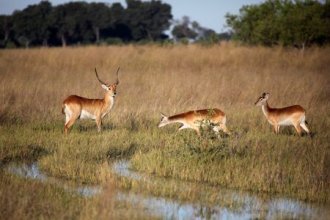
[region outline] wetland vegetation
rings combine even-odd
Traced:
[[[0,164],[3,168],[12,162],[37,162],[39,168],[45,175],[75,184],[99,185],[103,192],[92,197],[86,197],[66,190],[52,183],[21,178],[0,168],[0,212],[2,218],[71,218],[75,219],[136,218],[159,218],[143,209],[143,204],[133,204],[125,200],[113,199],[117,190],[173,199],[183,202],[196,202],[200,199],[198,187],[193,187],[186,193],[179,184],[152,185],[118,175],[111,168],[113,163],[121,159],[130,160],[131,168],[144,174],[244,192],[260,195],[264,198],[283,197],[329,207],[330,189],[330,134],[328,130],[330,123],[330,91],[329,48],[310,48],[303,53],[294,49],[237,46],[232,44],[220,44],[208,48],[195,45],[181,46],[127,46],[60,48],[43,48],[24,50],[0,50]],[[98,133],[94,121],[78,121],[68,136],[63,135],[64,117],[61,113],[61,104],[64,98],[71,94],[92,98],[100,98],[104,93],[93,73],[95,66],[104,80],[115,81],[115,70],[121,66],[121,82],[117,89],[117,95],[114,107],[103,123],[103,131]],[[227,114],[227,126],[233,135],[217,137],[206,129],[200,137],[192,130],[177,131],[178,126],[172,125],[159,129],[157,125],[160,119],[160,113],[173,114],[200,108],[219,108]],[[253,104],[262,92],[269,92],[271,96],[269,102],[272,107],[281,107],[296,104],[303,106],[307,111],[306,115],[313,138],[296,136],[294,128],[282,128],[279,135],[275,135],[260,109]],[[230,200],[220,202],[218,197],[211,194],[204,198],[203,204],[228,203],[226,207],[236,207]],[[280,214],[278,218],[288,217]],[[265,217],[261,214],[255,217]]]

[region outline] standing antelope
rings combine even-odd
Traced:
[[[299,105],[295,105],[282,108],[272,108],[269,106],[267,101],[269,97],[269,93],[263,93],[261,97],[260,96],[255,104],[255,105],[260,106],[262,106],[262,110],[266,118],[271,125],[273,125],[275,133],[278,134],[279,132],[280,126],[288,126],[293,125],[295,128],[298,134],[301,135],[302,129],[306,131],[308,135],[310,132],[306,125],[305,115],[305,111],[304,108]]]
[[[226,125],[226,118],[225,113],[220,110],[215,108],[216,109],[206,109],[190,111],[170,116],[166,116],[162,114],[161,122],[159,123],[158,127],[162,127],[169,124],[174,123],[180,123],[182,124],[180,128],[178,129],[180,130],[188,128],[193,129],[197,132],[198,135],[200,135],[200,128],[203,124],[204,122],[208,121],[212,124],[213,130],[218,134],[220,129],[221,130],[227,134],[229,135],[230,133],[227,128]]]
[[[95,120],[99,133],[101,130],[102,118],[109,113],[112,108],[114,104],[114,100],[116,95],[116,89],[119,82],[118,73],[120,68],[118,68],[117,73],[117,79],[114,84],[110,85],[102,81],[99,77],[95,67],[95,73],[98,80],[101,84],[102,88],[106,90],[105,95],[103,99],[90,99],[82,97],[76,95],[72,95],[66,98],[63,102],[62,109],[62,113],[65,114],[65,120],[64,133],[67,134],[69,129],[74,123],[78,119],[91,119]]]

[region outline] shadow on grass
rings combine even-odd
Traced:
[[[23,119],[19,117],[12,115],[8,112],[6,111],[2,111],[4,112],[0,112],[0,125],[11,125],[13,124],[18,125],[22,125],[23,123]]]
[[[298,133],[296,131],[293,126],[284,126],[286,127],[281,127],[278,135],[291,136],[295,136],[299,137]],[[312,138],[314,137],[316,133],[314,132],[310,132],[312,133],[308,134],[304,131],[302,131],[301,136],[302,137],[308,137]],[[274,135],[276,135],[275,132]]]
[[[38,160],[38,159],[51,153],[51,152],[42,147],[38,145],[32,144],[25,146],[21,146],[17,147],[20,149],[18,151],[14,153],[3,157],[0,161],[0,165],[4,165],[10,162],[17,161],[32,162]]]
[[[124,149],[119,147],[120,148],[114,148],[110,149],[107,153],[107,158],[111,160],[118,159],[130,159],[135,153],[138,147],[137,144],[133,143],[131,143],[128,147]]]
[[[81,124],[77,125],[77,129],[79,133],[89,132],[93,131],[97,131],[97,127],[95,123],[90,123],[92,124]],[[102,124],[102,131],[107,131],[111,130],[116,129],[116,126],[112,123],[105,123],[107,124]]]
[[[134,132],[141,130],[147,130],[153,128],[158,125],[154,121],[149,119],[149,118],[142,116],[136,116],[132,114],[128,116],[127,121],[123,124],[124,128],[130,131],[136,131]]]

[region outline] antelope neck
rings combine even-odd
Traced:
[[[262,104],[262,110],[265,116],[267,116],[269,114],[270,110],[270,108],[267,101],[266,102],[263,106]]]
[[[181,122],[181,118],[175,115],[176,116],[172,116],[168,117],[168,120],[170,123]]]
[[[114,100],[115,97],[107,93],[105,96],[104,101],[105,103],[109,103],[112,102],[113,104]]]

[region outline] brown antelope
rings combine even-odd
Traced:
[[[199,136],[200,134],[200,128],[203,124],[205,122],[209,121],[213,129],[218,134],[220,129],[221,130],[227,134],[229,135],[230,133],[227,128],[226,125],[226,118],[225,113],[220,110],[215,108],[216,109],[206,109],[190,111],[179,114],[168,116],[161,114],[162,116],[161,121],[158,126],[158,127],[162,127],[169,124],[174,123],[180,123],[182,124],[179,130],[190,128],[190,129],[194,129],[197,133]]]
[[[301,135],[302,131],[302,129],[306,131],[308,135],[310,132],[306,125],[305,114],[305,109],[299,105],[295,105],[282,108],[272,108],[269,106],[267,101],[269,97],[269,93],[263,93],[261,97],[260,96],[255,104],[255,105],[260,106],[262,106],[262,110],[265,116],[268,121],[274,128],[275,133],[278,134],[279,132],[280,126],[288,126],[293,125],[295,128],[298,134]]]
[[[64,133],[67,134],[69,129],[74,123],[78,119],[92,119],[96,121],[97,128],[100,133],[101,130],[102,118],[109,113],[112,108],[114,104],[114,100],[116,95],[116,89],[119,82],[118,73],[120,68],[118,68],[117,73],[117,79],[115,83],[110,85],[101,80],[98,75],[96,68],[95,69],[95,73],[98,80],[101,84],[102,88],[106,90],[105,95],[103,99],[91,99],[74,95],[67,97],[63,102],[62,109],[62,113],[65,114],[65,120]]]

